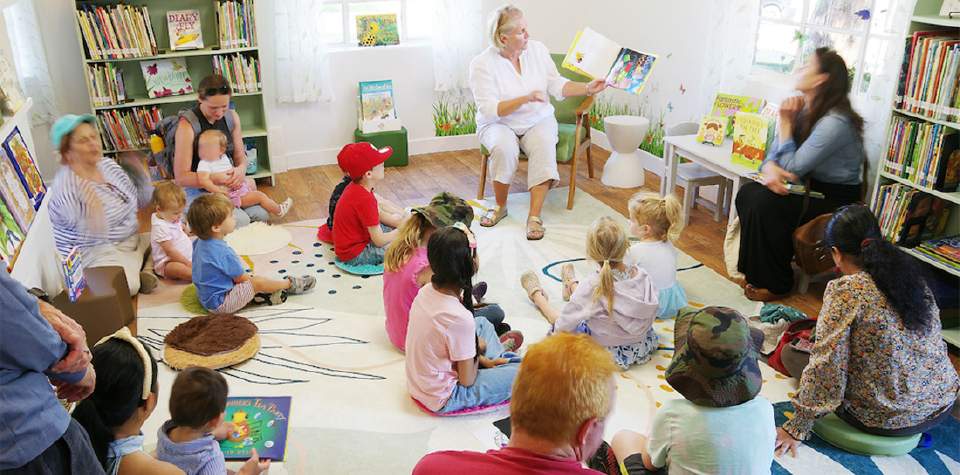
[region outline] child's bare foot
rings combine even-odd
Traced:
[[[291,282],[291,287],[287,290],[292,294],[300,294],[311,290],[315,286],[316,282],[315,277],[307,275],[298,277],[286,276],[285,278]]]
[[[286,215],[292,206],[292,198],[288,197],[286,200],[279,204],[280,210],[279,214],[278,212],[276,217],[282,217]]]

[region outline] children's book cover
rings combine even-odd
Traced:
[[[728,121],[727,117],[718,117],[710,115],[703,115],[700,122],[697,137],[697,142],[718,146],[722,145]]]
[[[227,438],[219,443],[226,460],[247,460],[251,455],[251,449],[255,448],[260,458],[282,463],[285,458],[291,401],[291,397],[229,397],[225,409],[225,420],[232,423],[233,427]]]
[[[955,133],[944,136],[941,152],[934,189],[946,192],[955,192],[960,186],[960,134]]]
[[[397,14],[378,14],[374,15],[356,15],[357,37],[360,46],[370,46],[393,45],[399,44],[399,37],[397,25]]]
[[[10,270],[19,251],[20,246],[25,238],[25,233],[14,218],[7,205],[5,200],[0,199],[0,258],[2,258]]]
[[[361,111],[363,120],[367,121],[396,118],[391,80],[381,80],[383,81],[359,82],[361,101]]]
[[[13,67],[12,63],[8,58],[4,51],[0,48],[0,93],[3,96],[5,108],[14,114],[26,101],[26,97],[20,87],[16,72]]]
[[[74,246],[68,256],[61,258],[61,266],[67,288],[67,292],[70,302],[76,302],[85,287],[85,280],[79,247]]]
[[[711,115],[728,117],[729,121],[727,128],[726,135],[731,137],[736,120],[735,119],[736,113],[740,111],[752,113],[759,113],[763,108],[765,101],[761,98],[757,98],[746,96],[740,96],[718,93],[716,97]]]
[[[754,170],[758,170],[766,155],[772,146],[774,135],[775,118],[751,113],[737,112],[735,116],[736,120],[734,127],[734,140],[731,159],[732,163],[744,166]]]
[[[623,48],[606,78],[605,82],[611,86],[623,90],[632,94],[639,95],[645,84],[653,67],[658,60],[658,56],[632,50],[633,49]]]
[[[639,94],[648,79],[652,69],[658,61],[658,55],[641,52],[621,46],[589,28],[585,28],[578,32],[562,64],[564,68],[574,71],[592,78],[604,78],[607,84],[634,94]]]
[[[0,193],[9,210],[20,227],[22,231],[27,232],[35,217],[36,211],[33,207],[25,189],[18,176],[13,160],[7,152],[6,149],[0,148]]]
[[[204,47],[201,30],[200,13],[198,9],[186,10],[170,11],[166,12],[168,27],[168,32],[171,49],[175,51],[181,50],[200,49]]]
[[[35,163],[18,128],[15,128],[4,144],[5,149],[11,158],[19,179],[29,198],[30,203],[34,210],[39,209],[42,199],[46,192],[45,186]]]
[[[907,247],[914,247],[920,243],[929,219],[936,214],[935,204],[937,200],[934,196],[926,193],[919,192],[914,194],[907,207],[903,222],[900,227],[899,231],[898,244]]]
[[[167,60],[153,60],[140,62],[140,64],[148,94],[150,98],[156,98],[193,93],[192,83],[185,64],[182,59],[169,59]]]

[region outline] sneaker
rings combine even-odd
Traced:
[[[157,287],[158,283],[158,279],[154,273],[147,271],[142,271],[139,273],[140,281],[140,286],[139,293],[148,293]]]
[[[515,352],[522,345],[523,341],[523,334],[519,331],[509,331],[500,336],[500,341],[504,348],[504,352]]]
[[[292,198],[287,198],[286,200],[279,204],[281,212],[277,213],[277,217],[282,217],[286,215],[292,206]]]
[[[300,294],[311,290],[315,286],[316,282],[315,277],[307,275],[297,277],[287,276],[283,278],[291,281],[291,287],[287,290],[292,294]]]
[[[252,303],[259,305],[279,305],[285,302],[287,298],[287,292],[284,290],[279,290],[272,293],[259,292],[253,297]]]
[[[486,282],[480,282],[473,286],[472,293],[474,303],[480,303],[484,296],[487,291],[488,287]]]

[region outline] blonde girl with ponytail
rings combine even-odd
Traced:
[[[685,290],[677,280],[677,260],[678,252],[674,245],[682,232],[683,220],[681,204],[673,194],[661,198],[657,193],[641,192],[631,198],[628,205],[630,217],[630,232],[637,240],[626,253],[625,262],[628,266],[637,266],[647,271],[650,275],[658,292],[660,307],[657,320],[675,319],[680,309],[688,305]]]
[[[599,269],[581,283],[572,282],[569,302],[560,310],[549,303],[536,274],[529,270],[521,276],[521,284],[546,319],[554,325],[554,331],[589,334],[611,352],[621,369],[625,370],[633,364],[642,364],[649,361],[651,352],[657,348],[659,341],[651,326],[659,309],[658,294],[648,273],[642,269],[623,263],[630,244],[626,231],[620,223],[609,217],[600,217],[592,223],[587,233],[586,258],[597,263]],[[564,268],[565,277],[575,278],[571,268]]]

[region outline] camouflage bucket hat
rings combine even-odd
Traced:
[[[762,332],[749,326],[745,318],[735,310],[723,307],[706,307],[699,310],[689,307],[680,312],[675,323],[675,354],[665,373],[666,381],[688,400],[698,405],[712,407],[726,407],[738,405],[753,399],[761,391],[762,379],[757,359],[763,340]]]
[[[432,225],[438,229],[452,225],[457,222],[462,222],[469,228],[474,218],[473,209],[467,202],[455,195],[449,192],[441,192],[432,199],[429,205],[422,207],[412,208],[412,212],[422,214]]]

